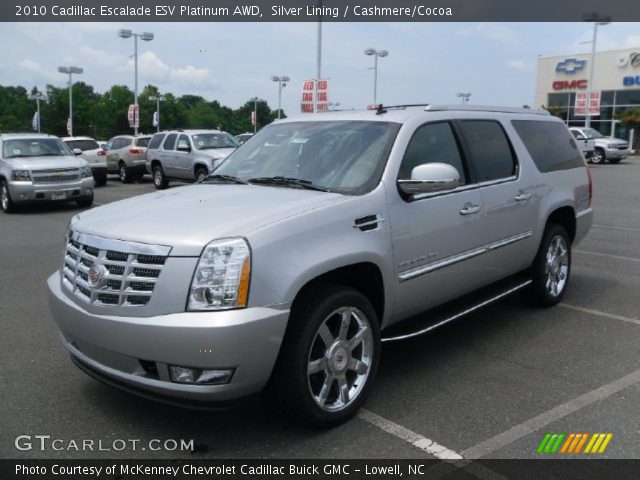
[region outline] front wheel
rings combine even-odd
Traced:
[[[297,301],[293,308],[288,329],[272,379],[280,404],[286,412],[305,424],[327,427],[342,423],[354,415],[366,399],[374,380],[380,357],[380,336],[377,315],[369,300],[355,289],[340,286],[326,285],[315,289]]]
[[[0,181],[0,203],[2,210],[6,213],[13,213],[16,208],[10,194],[8,186],[5,180]]]
[[[76,203],[80,208],[89,207],[93,204],[94,199],[94,195],[92,194],[89,196],[83,197],[80,199],[76,200]]]
[[[596,148],[594,151],[593,155],[591,157],[591,163],[596,164],[601,164],[605,162],[606,156],[604,150],[600,148]]]
[[[532,278],[532,283],[525,293],[529,300],[540,306],[547,307],[553,306],[561,301],[566,291],[570,277],[571,265],[571,251],[570,240],[566,231],[563,227],[557,224],[550,224],[546,230],[538,252],[531,268]]]
[[[201,168],[197,168],[195,174],[197,184],[198,183],[202,182],[208,175],[208,173],[207,169],[200,167]]]

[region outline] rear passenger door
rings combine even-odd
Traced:
[[[176,177],[178,172],[176,154],[175,148],[178,134],[172,133],[167,135],[162,147],[162,150],[159,152],[160,158],[164,172],[167,177]]]
[[[533,246],[533,232],[536,222],[540,201],[533,191],[531,166],[522,164],[518,158],[507,131],[513,134],[513,129],[509,123],[493,119],[462,118],[456,122],[467,151],[470,165],[478,185],[484,207],[484,221],[487,233],[486,256],[489,263],[488,279],[495,280],[516,273],[530,265]]]

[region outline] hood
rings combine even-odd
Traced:
[[[32,171],[53,169],[60,168],[80,168],[87,165],[87,161],[82,158],[73,156],[44,156],[40,157],[33,157],[13,158],[5,159],[12,169],[30,170]]]
[[[605,139],[609,142],[618,145],[625,145],[629,143],[627,140],[611,137],[606,137]]]
[[[173,247],[171,256],[199,256],[204,246],[214,239],[238,236],[248,236],[251,232],[284,219],[343,201],[349,197],[337,194],[290,188],[250,185],[202,184],[181,187],[134,197],[89,210],[78,215],[72,227],[76,231],[109,238]]]
[[[201,150],[197,150],[198,155],[203,155],[214,159],[218,159],[225,158],[237,149],[234,147],[228,147],[226,148],[220,148]]]

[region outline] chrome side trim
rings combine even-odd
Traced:
[[[107,238],[71,231],[71,239],[85,245],[101,250],[106,250],[123,252],[135,254],[168,256],[172,247],[147,244]]]
[[[400,273],[398,277],[399,281],[403,282],[423,275],[461,262],[503,247],[530,237],[534,234],[531,230],[483,246],[463,253],[454,255],[444,259]]]
[[[391,337],[382,338],[380,342],[389,342],[402,340],[418,336],[424,334],[462,317],[492,303],[521,289],[531,284],[533,280],[527,280],[505,291],[482,302],[458,313],[446,318],[443,320],[435,324],[413,333]]]

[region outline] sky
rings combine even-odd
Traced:
[[[290,116],[299,112],[302,82],[316,75],[317,23],[297,23],[0,23],[0,84],[44,88],[47,83],[64,88],[68,77],[56,71],[59,65],[75,65],[84,68],[84,73],[76,77],[103,92],[114,84],[124,84],[133,89],[134,79],[133,59],[134,41],[117,37],[117,29],[130,28],[135,32],[152,31],[156,37],[150,42],[139,41],[139,89],[150,83],[158,86],[161,92],[199,95],[236,109],[252,97],[264,98],[274,110],[278,101],[278,84],[270,80],[273,75],[288,75],[292,82],[283,89],[282,108]],[[457,92],[471,93],[470,104],[519,106],[534,104],[536,60],[540,56],[590,52],[593,26],[587,23],[323,23],[322,76],[329,79],[329,101],[340,104],[340,109],[363,108],[373,101],[373,58],[363,54],[366,48],[385,49],[390,55],[378,60],[378,101],[385,104],[458,103]],[[640,46],[640,23],[613,23],[598,29],[598,51]]]

